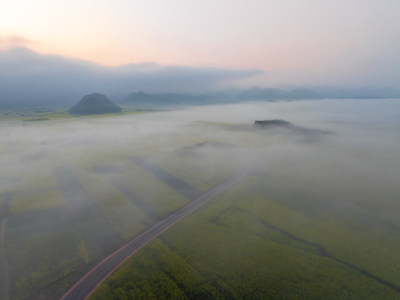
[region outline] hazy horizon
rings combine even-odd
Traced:
[[[276,87],[266,85],[254,86],[248,86],[242,82],[266,73],[259,69],[233,69],[210,67],[195,67],[179,65],[162,65],[155,63],[145,63],[131,64],[115,67],[108,67],[84,60],[68,59],[58,55],[43,55],[28,48],[20,47],[7,50],[0,50],[0,107],[8,109],[26,109],[38,107],[45,108],[67,108],[75,103],[85,95],[95,92],[105,94],[114,101],[120,101],[132,93],[140,91],[151,94],[177,94],[179,99],[174,99],[169,96],[161,99],[165,107],[178,102],[182,105],[198,105],[215,103],[263,100],[284,100],[336,98],[400,98],[400,89],[392,86],[352,88],[347,88],[339,86],[302,86],[280,85]],[[148,98],[148,106],[156,106],[160,104]]]

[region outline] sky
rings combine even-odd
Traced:
[[[282,84],[310,85],[373,86],[400,86],[400,0],[234,0],[148,0],[144,1],[124,0],[0,0],[0,48],[27,47],[41,53],[62,55],[67,58],[88,60],[106,66],[117,66],[131,63],[154,62],[164,65],[181,65],[197,67],[211,67],[231,69],[262,69],[265,74],[248,77],[248,83],[268,86]]]

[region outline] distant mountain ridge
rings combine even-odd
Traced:
[[[237,98],[241,100],[267,99],[286,100],[318,99],[323,99],[327,98],[336,99],[360,99],[383,98],[400,98],[400,89],[392,87],[376,88],[371,88],[367,87],[361,88],[326,87],[315,87],[311,88],[305,87],[277,88],[268,88],[252,87],[238,93]]]
[[[199,105],[216,104],[233,103],[253,101],[269,101],[292,100],[306,100],[329,99],[360,99],[383,98],[400,98],[400,90],[395,88],[390,87],[377,89],[368,88],[356,89],[336,88],[330,87],[326,88],[322,87],[310,88],[296,87],[283,89],[275,88],[267,88],[253,87],[245,90],[235,90],[215,92],[211,92],[203,94],[167,93],[160,94],[152,93],[146,93],[142,91],[131,93],[120,101],[121,105],[126,105],[140,108],[161,107],[185,105]]]
[[[210,104],[214,103],[218,100],[216,98],[210,95],[197,94],[187,94],[171,93],[155,94],[145,93],[141,91],[135,93],[131,93],[119,102],[124,105],[128,105],[145,108],[150,108],[153,106],[162,106],[199,105]]]

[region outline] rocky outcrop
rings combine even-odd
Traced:
[[[270,120],[256,120],[254,124],[253,123],[253,128],[258,129],[284,129],[296,134],[307,135],[313,135],[330,134],[334,133],[332,131],[328,131],[316,129],[311,129],[297,126],[290,122],[284,120],[278,119],[274,119]]]
[[[293,124],[287,121],[279,119],[275,119],[271,120],[256,120],[253,126],[254,128],[258,128],[262,129],[276,127],[290,127],[294,126]]]

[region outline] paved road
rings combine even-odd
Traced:
[[[260,163],[255,166],[250,167],[242,172],[231,177],[227,180],[216,186],[188,204],[175,212],[166,218],[157,223],[147,230],[110,255],[98,264],[70,289],[60,300],[82,300],[87,299],[94,290],[118,268],[122,264],[131,256],[142,247],[158,236],[174,224],[199,208],[232,186],[236,184],[246,177],[249,173],[260,165]]]
[[[0,256],[2,268],[2,300],[9,300],[10,280],[8,262],[6,251],[6,238],[7,224],[7,220],[9,213],[9,205],[12,197],[12,193],[6,193],[4,197],[5,198],[2,205],[0,212]]]

